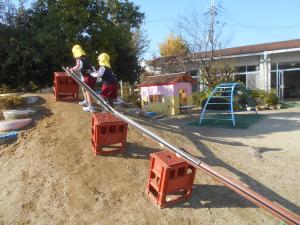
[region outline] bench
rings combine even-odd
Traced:
[[[192,105],[183,105],[185,106],[180,106],[179,108],[180,114],[186,114],[191,113],[191,110],[196,106]]]

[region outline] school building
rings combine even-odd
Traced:
[[[300,39],[294,39],[296,40],[291,40],[276,42],[252,45],[230,48],[222,49],[218,51],[218,57],[215,59],[230,59],[236,69],[235,78],[245,83],[247,88],[252,89],[260,89],[268,91],[275,89],[279,98],[283,100],[300,97]],[[197,67],[197,63],[191,65],[187,65],[185,71],[191,74],[194,79],[201,79],[201,74],[199,74],[199,67]],[[165,60],[158,60],[161,62],[158,67],[161,73],[166,73],[177,72],[179,71],[170,71],[163,62]],[[192,89],[201,90],[205,87],[198,85]]]

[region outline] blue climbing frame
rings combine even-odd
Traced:
[[[200,126],[203,120],[227,120],[232,121],[233,126],[236,126],[233,103],[234,97],[234,89],[241,85],[240,83],[220,83],[210,94],[208,100],[207,100],[203,110],[202,109],[201,115],[199,121]],[[208,105],[229,105],[229,110],[225,110],[229,112],[230,112],[230,118],[215,118],[217,117],[212,118],[206,117],[204,116],[206,112],[210,111],[212,111],[207,109]],[[212,99],[217,99],[215,98],[222,99],[229,99],[229,102],[220,103],[212,102],[211,103]],[[255,107],[254,108],[255,113],[257,113]],[[224,97],[223,93],[224,94],[226,95]],[[227,93],[228,95],[225,94]]]

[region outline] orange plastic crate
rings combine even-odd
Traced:
[[[54,75],[54,85],[53,90],[55,97],[56,100],[69,101],[78,101],[79,86],[76,81],[74,81],[72,77],[68,76],[65,72],[55,72]]]
[[[110,113],[105,112],[103,113],[94,113],[92,119],[92,137],[91,139],[92,143],[93,151],[95,155],[102,155],[115,153],[119,152],[123,152],[126,148],[126,144],[127,130],[128,124],[123,121],[117,117]]]
[[[192,190],[196,169],[185,161],[177,157],[173,154],[167,151],[160,151],[155,153],[150,154],[150,164],[148,182],[147,189],[147,193],[151,200],[156,204],[162,208],[177,203],[177,202],[186,200],[191,197]]]

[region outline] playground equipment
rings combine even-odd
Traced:
[[[244,85],[240,83],[221,83],[211,92],[207,100],[203,109],[200,117],[199,124],[201,125],[203,120],[225,120],[232,121],[233,126],[236,126],[236,122],[234,112],[235,103],[234,99],[238,97],[242,97],[248,102],[244,102],[245,106],[248,104],[247,106],[251,108],[257,114],[255,107],[254,101],[250,97],[248,94],[248,91]],[[224,117],[216,116],[210,117],[209,114],[211,111],[215,115],[217,111]],[[225,113],[225,118],[224,116]]]
[[[39,97],[40,96],[26,96],[25,99],[25,103],[29,105],[34,104],[38,101]]]
[[[4,131],[3,132],[15,130],[21,129],[23,128],[32,122],[32,119],[30,118],[27,118],[23,119],[7,120],[0,121],[0,131]]]
[[[6,142],[13,140],[11,139],[16,139],[18,136],[18,132],[16,131],[10,131],[12,132],[7,132],[3,134],[0,134],[0,145],[3,144],[8,143]]]
[[[79,86],[78,85],[72,78],[65,73],[61,72],[55,72],[54,75],[54,84],[53,91],[55,96],[55,100],[58,101],[78,101]]]
[[[37,109],[29,108],[25,109],[13,110],[3,110],[3,115],[6,120],[13,119],[18,119],[27,118],[34,115],[37,111]]]
[[[118,152],[120,153],[125,151],[126,147],[127,127],[128,124],[119,118],[108,112],[104,112],[100,113],[94,113],[92,120],[92,139],[91,139],[94,155],[103,155],[110,154]]]
[[[95,93],[92,89],[83,82],[80,79],[77,75],[63,67],[64,71],[68,73],[80,86],[90,93],[90,94],[103,109],[112,113],[138,130],[168,150],[174,153],[179,157],[195,168],[199,169],[208,174],[227,187],[232,190],[244,197],[256,205],[265,209],[279,219],[289,224],[296,224],[300,225],[300,217],[281,206],[269,200],[263,196],[255,192],[242,183],[231,178],[225,176],[216,171],[208,165],[203,162],[202,161],[181,149],[167,142],[154,133],[145,128],[139,124],[113,108],[100,96]]]
[[[193,184],[196,171],[196,169],[188,163],[182,159],[177,157],[169,151],[159,151],[154,153],[150,154],[150,167],[149,172],[147,189],[147,193],[151,200],[162,208],[169,206],[180,201],[186,200],[191,197]]]

